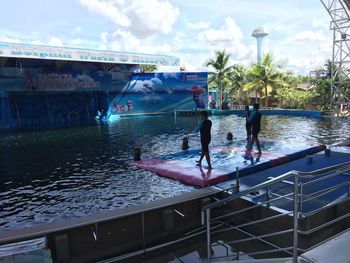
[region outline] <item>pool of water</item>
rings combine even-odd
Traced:
[[[191,117],[175,118],[168,116],[156,116],[152,117],[142,117],[124,118],[95,126],[42,131],[18,132],[0,134],[0,229],[11,229],[30,226],[63,219],[95,214],[101,211],[112,210],[176,195],[195,189],[175,181],[160,177],[150,172],[138,170],[130,164],[133,158],[133,146],[137,144],[142,146],[142,158],[165,156],[181,151],[182,136],[192,134],[190,144],[191,150],[201,147],[198,138],[193,132],[197,120]],[[280,151],[323,143],[329,145],[350,137],[350,121],[346,119],[316,119],[301,117],[277,116],[263,116],[261,137],[265,147],[272,151]],[[235,115],[213,117],[212,146],[225,144],[226,132],[231,131],[234,135],[234,144],[241,147],[245,144],[244,119]],[[214,168],[222,163],[229,162],[229,158],[221,159],[217,155],[213,160]]]

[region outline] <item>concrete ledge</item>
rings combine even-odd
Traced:
[[[50,233],[68,230],[90,224],[93,224],[134,215],[174,205],[183,202],[190,201],[212,195],[223,190],[217,188],[207,187],[179,195],[154,201],[146,204],[136,205],[111,211],[107,211],[99,214],[72,219],[54,222],[42,225],[6,231],[0,231],[0,245],[38,237],[43,236]]]
[[[0,244],[6,244],[45,236],[53,258],[54,262],[90,262],[114,256],[118,256],[126,254],[132,251],[144,251],[149,247],[155,246],[175,240],[181,237],[186,233],[201,226],[201,208],[206,201],[212,202],[210,197],[220,193],[223,190],[212,188],[204,188],[169,198],[159,200],[146,204],[133,206],[123,209],[105,212],[100,214],[74,219],[55,222],[44,225],[21,229],[0,232]]]
[[[308,110],[303,110],[283,109],[261,109],[260,112],[264,115],[283,115],[300,116],[316,118],[321,118],[321,113],[320,111]],[[228,115],[232,114],[241,115],[243,116],[243,109],[238,109],[240,110],[213,110],[211,111],[213,116],[220,115]]]

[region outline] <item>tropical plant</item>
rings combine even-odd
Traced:
[[[273,62],[272,56],[269,54],[263,55],[262,64],[253,64],[250,69],[248,75],[248,81],[244,88],[247,90],[253,90],[257,93],[263,91],[265,98],[265,107],[268,107],[268,97],[270,92],[276,87],[285,85],[282,77],[281,79],[281,74],[278,69],[281,66],[276,66]]]
[[[277,90],[275,96],[278,101],[279,105],[284,108],[300,109],[304,109],[309,108],[312,102],[312,93],[308,91],[297,89],[296,88],[282,87]]]
[[[157,71],[157,66],[155,65],[145,64],[141,64],[140,67],[142,73],[151,73]]]
[[[223,51],[215,51],[215,58],[209,60],[206,64],[207,67],[211,67],[215,70],[213,72],[209,72],[209,77],[208,81],[211,86],[216,85],[219,89],[219,98],[220,102],[219,109],[222,109],[222,104],[225,85],[226,85],[231,81],[232,77],[232,66],[229,66],[228,64],[230,56],[231,55],[227,54],[225,50],[221,50]]]
[[[246,92],[244,91],[244,87],[246,80],[247,76],[247,72],[246,68],[241,65],[235,64],[232,67],[231,71],[230,80],[226,87],[226,93],[229,97],[231,101],[236,102],[240,104],[245,103],[247,103],[246,98]]]

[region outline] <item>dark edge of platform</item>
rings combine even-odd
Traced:
[[[209,187],[206,187],[171,197],[156,200],[146,204],[135,205],[115,210],[102,212],[94,215],[85,216],[78,218],[74,218],[25,228],[1,231],[0,234],[0,245],[43,236],[50,233],[64,231],[84,226],[129,216],[177,204],[182,202],[194,200],[222,192],[222,189]]]

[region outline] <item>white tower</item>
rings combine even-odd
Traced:
[[[261,48],[262,42],[264,37],[268,35],[268,33],[263,27],[259,27],[252,32],[252,36],[256,38],[257,40],[257,60],[258,64],[261,64],[262,59],[261,52]]]

